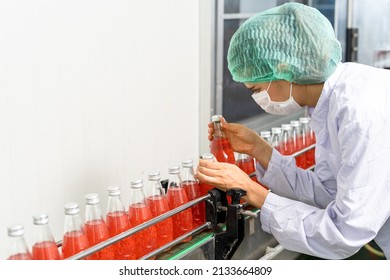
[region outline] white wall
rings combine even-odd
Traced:
[[[69,202],[79,202],[84,214],[84,195],[89,192],[100,193],[104,214],[106,205],[106,187],[111,184],[121,185],[123,199],[127,206],[129,182],[138,178],[147,179],[147,173],[157,169],[166,178],[168,166],[179,164],[181,160],[192,158],[196,164],[200,151],[200,127],[205,123],[200,123],[199,68],[200,61],[199,24],[200,18],[198,1],[188,0],[144,0],[140,1],[118,0],[69,0],[65,1],[39,0],[0,0],[0,234],[0,260],[7,257],[7,226],[14,223],[21,223],[25,226],[27,243],[31,246],[32,238],[32,214],[49,213],[51,228],[56,240],[62,239],[63,221],[63,205]]]

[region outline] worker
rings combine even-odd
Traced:
[[[273,148],[254,131],[241,124],[231,123],[222,118],[222,127],[234,150],[252,156],[256,159],[256,174],[259,181],[270,189],[261,188],[236,166],[232,164],[200,160],[196,174],[198,179],[225,191],[231,188],[240,188],[246,191],[245,199],[250,204],[260,209],[260,218],[262,229],[271,234],[286,249],[326,259],[344,259],[353,255],[373,239],[389,260],[390,253],[390,71],[356,63],[341,63],[342,51],[331,24],[317,9],[298,3],[288,3],[264,11],[248,19],[235,33],[230,42],[227,57],[229,71],[235,81],[242,83],[250,90],[255,101],[268,113],[280,115],[290,115],[299,111],[305,106],[310,117],[310,125],[316,136],[315,171],[298,168],[292,156],[283,156]],[[209,140],[212,140],[213,128],[209,123]]]

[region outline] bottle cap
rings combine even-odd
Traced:
[[[205,160],[214,161],[214,155],[211,153],[203,153],[201,156],[201,158]]]
[[[69,203],[64,206],[66,216],[67,215],[72,215],[79,214],[80,212],[79,205],[76,203]]]
[[[159,181],[161,178],[160,172],[156,171],[158,172],[153,172],[149,174],[148,175],[148,179],[151,181]]]
[[[138,179],[138,180],[131,181],[130,183],[130,187],[133,188],[142,188],[143,186],[143,181],[142,179]]]
[[[168,173],[171,174],[179,174],[180,172],[181,171],[179,166],[175,166],[168,168]]]
[[[42,215],[33,216],[33,224],[38,225],[43,225],[48,224],[49,219],[47,214],[40,214]]]
[[[260,134],[261,137],[264,138],[271,137],[271,132],[269,131],[261,131]]]
[[[107,187],[108,195],[111,196],[119,196],[120,194],[120,187],[118,186],[113,186],[115,185]]]
[[[98,204],[100,200],[99,197],[100,196],[96,193],[90,193],[86,195],[85,196],[85,200],[86,204],[91,205]]]
[[[272,127],[271,131],[272,129],[272,134],[279,133],[281,133],[281,127]]]
[[[20,237],[24,235],[24,229],[23,225],[19,224],[14,224],[16,225],[9,226],[8,229],[8,236],[13,237]]]
[[[294,127],[299,127],[300,126],[300,122],[297,120],[294,120],[290,121],[291,126]]]
[[[292,124],[282,124],[281,126],[282,130],[290,130],[292,128],[291,125]]]
[[[214,115],[211,117],[211,121],[213,122],[220,121],[222,117],[222,115]]]
[[[299,118],[300,123],[306,124],[309,123],[309,118],[305,117],[300,117],[302,118]]]
[[[182,161],[182,167],[193,167],[193,160],[191,159],[186,160]]]

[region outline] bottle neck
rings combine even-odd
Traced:
[[[65,214],[64,229],[64,234],[68,232],[75,231],[82,231],[83,233],[83,226],[80,215],[79,214],[75,214],[73,215],[67,214],[66,216]]]
[[[182,180],[183,182],[190,181],[196,181],[194,174],[194,172],[193,167],[183,167],[182,172]]]
[[[125,209],[121,199],[120,196],[110,196],[112,195],[108,196],[107,211],[107,213],[120,212],[125,212]]]
[[[182,187],[182,183],[181,176],[178,174],[171,174],[169,175],[168,184],[168,189],[171,188],[177,188]]]
[[[24,238],[24,236],[18,236],[16,237],[11,237],[9,238],[8,249],[8,254],[10,257],[19,254],[25,254],[29,256],[31,259],[31,255]]]
[[[130,191],[130,201],[129,205],[138,204],[145,204],[145,195],[142,188],[131,188]]]
[[[151,180],[150,179],[146,195],[146,197],[157,196],[161,196],[165,195],[165,192],[160,182],[161,181]]]
[[[43,224],[45,225],[34,225],[34,243],[37,243],[46,241],[55,242],[48,224]]]
[[[86,205],[85,216],[85,222],[97,220],[101,220],[103,219],[101,210],[99,204],[88,204]]]
[[[214,132],[213,137],[220,138],[225,138],[225,135],[222,128],[221,123],[220,121],[215,121],[214,123],[213,121]]]

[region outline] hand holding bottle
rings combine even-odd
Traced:
[[[228,123],[222,116],[221,120],[222,128],[232,147],[235,152],[247,154],[255,158],[266,168],[268,167],[268,163],[270,158],[272,154],[272,147],[254,131],[248,128],[243,125],[235,123]],[[214,128],[213,123],[209,123],[208,138],[211,142],[213,140]]]
[[[199,164],[197,168],[196,177],[200,181],[212,185],[224,191],[234,188],[239,188],[245,190],[248,194],[242,198],[250,204],[256,207],[261,207],[264,202],[265,198],[268,192],[265,188],[259,188],[259,185],[255,182],[243,171],[239,167],[235,165],[223,162],[212,162],[205,160],[200,159]]]

